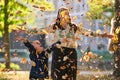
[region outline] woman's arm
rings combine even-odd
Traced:
[[[49,26],[42,28],[34,30],[29,31],[34,34],[47,34],[54,33],[53,25],[49,25]]]
[[[101,37],[112,38],[113,36],[113,35],[106,33],[100,33],[100,30],[98,30],[95,32],[96,31],[92,31],[89,29],[85,28],[81,26],[78,26],[77,30],[77,34],[81,34],[87,36],[97,37]]]
[[[57,44],[61,44],[61,41],[58,41],[54,43],[44,51],[48,51],[46,52],[51,53],[51,51],[53,51]]]

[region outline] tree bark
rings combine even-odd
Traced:
[[[10,69],[10,50],[9,47],[10,49],[9,42],[9,35],[8,26],[9,28],[8,19],[8,13],[7,9],[8,11],[8,6],[9,0],[5,0],[4,3],[4,15],[5,13],[4,18],[4,37],[5,51],[5,67],[8,69]]]
[[[119,33],[116,33],[116,31],[119,27],[120,29],[120,0],[115,0],[115,12],[114,25],[113,32],[116,36],[117,34],[118,41],[117,39],[117,43],[113,43],[115,46],[116,44],[116,49],[114,51],[114,69],[113,74],[116,78],[116,80],[119,76],[120,78],[120,30]]]

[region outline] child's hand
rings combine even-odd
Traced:
[[[20,41],[27,42],[27,38],[21,37],[23,36],[19,36],[15,38],[16,41]]]
[[[34,66],[35,68],[36,64],[33,60],[32,62],[32,66]]]
[[[22,36],[19,36],[15,38],[16,41],[20,41],[24,39],[23,38]]]

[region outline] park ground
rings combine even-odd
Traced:
[[[96,71],[98,72],[94,71],[79,71],[77,75],[77,80],[116,80],[114,79],[113,79],[112,75],[112,71]],[[0,72],[0,80],[29,80],[29,71],[10,71],[8,72]],[[53,80],[51,79],[45,79],[48,80]]]

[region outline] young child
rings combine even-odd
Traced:
[[[29,79],[32,80],[39,79],[40,80],[44,80],[44,78],[48,78],[48,56],[47,52],[44,51],[44,48],[43,48],[38,40],[36,40],[30,43],[29,40],[28,40],[25,38],[23,38],[24,45],[29,49],[30,55],[29,54],[30,59],[32,62],[32,66],[30,72]]]
[[[41,45],[41,43],[37,40],[30,42],[27,38],[19,37],[18,39],[23,41],[25,46],[29,49],[30,55],[29,54],[30,59],[32,62],[32,66],[30,72],[29,79],[32,80],[38,80],[36,79],[40,80],[44,80],[44,79],[49,77],[48,74],[48,53],[50,53],[53,48],[54,50],[54,46],[57,44],[60,44],[60,41],[59,41],[55,43],[50,47],[48,49],[44,49]]]

